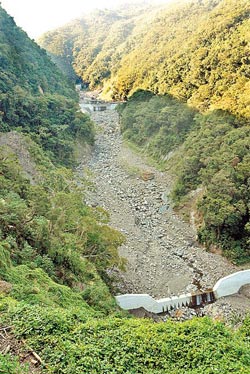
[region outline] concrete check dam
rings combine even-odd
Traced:
[[[166,298],[162,298],[157,300],[147,294],[128,294],[116,296],[116,301],[121,308],[127,310],[132,310],[140,308],[143,308],[149,312],[156,314],[166,312],[172,309],[177,309],[183,307],[192,307],[192,308],[204,306],[206,304],[211,303],[220,298],[223,297],[235,294],[240,290],[240,288],[250,283],[250,270],[245,270],[234,273],[219,280],[212,289],[202,293],[190,293]]]

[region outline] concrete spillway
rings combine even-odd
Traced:
[[[121,309],[130,310],[141,308],[153,313],[160,313],[168,311],[172,309],[177,309],[184,306],[189,307],[198,307],[213,302],[221,297],[232,295],[237,293],[243,285],[250,284],[250,269],[232,274],[219,280],[212,289],[205,292],[192,294],[190,293],[178,296],[164,298],[156,300],[148,294],[128,294],[116,296],[116,300]]]

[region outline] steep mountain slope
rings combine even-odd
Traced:
[[[24,342],[15,343],[14,332],[9,328],[5,329],[6,323],[12,326],[13,318],[12,311],[22,314],[21,309],[26,308],[25,316],[32,315],[39,305],[46,316],[57,307],[56,315],[60,318],[66,310],[73,316],[82,314],[87,318],[111,311],[115,311],[115,303],[110,293],[106,269],[114,264],[119,267],[122,262],[116,250],[123,241],[122,235],[108,226],[108,215],[105,211],[87,206],[83,199],[85,181],[76,179],[72,170],[66,167],[74,162],[74,150],[76,140],[84,144],[93,142],[93,125],[89,118],[79,112],[78,99],[74,90],[43,50],[30,40],[24,32],[16,26],[12,18],[0,7],[1,42],[0,91],[0,271],[0,329],[6,335],[0,334],[0,372],[9,373],[28,373],[24,367],[20,368],[18,362],[6,353],[20,354],[19,361],[26,361],[21,349],[31,352]],[[94,311],[90,305],[103,312]]]
[[[131,47],[125,43],[130,36],[138,33],[148,18],[151,18],[157,10],[157,8],[139,5],[121,7],[118,11],[104,10],[98,10],[57,30],[46,33],[38,40],[39,44],[49,52],[55,62],[70,76],[72,76],[72,67],[76,74],[92,87],[102,84],[104,79],[110,78],[111,72],[117,70],[121,58]]]
[[[78,111],[78,99],[72,83],[71,85],[42,49],[34,42],[30,40],[24,32],[16,26],[13,19],[0,7],[0,35],[1,39],[0,50],[0,131],[20,130],[31,136],[33,140],[43,147],[54,161],[70,165],[73,161],[73,138],[78,136],[90,143],[93,141],[93,130],[89,119]]]
[[[17,88],[17,86],[33,94],[38,95],[42,93],[55,93],[65,95],[68,97],[76,98],[73,88],[69,84],[63,77],[62,73],[58,70],[47,56],[45,51],[40,48],[36,43],[28,38],[25,32],[15,25],[13,18],[8,15],[2,7],[0,9],[0,37],[1,41],[0,48],[0,69],[1,74],[0,89],[3,94]]]
[[[41,268],[56,281],[72,286],[76,283],[83,283],[89,279],[96,285],[106,288],[99,275],[104,272],[103,264],[107,265],[116,257],[120,262],[116,250],[122,240],[122,236],[107,226],[108,218],[107,213],[87,206],[83,200],[84,181],[76,180],[71,169],[65,167],[74,157],[73,151],[75,141],[92,142],[94,133],[90,119],[79,111],[74,90],[68,84],[64,77],[41,49],[18,28],[1,7],[0,20],[4,27],[1,31],[6,49],[12,53],[2,54],[8,63],[0,68],[5,78],[6,92],[0,91],[2,117],[0,139],[0,157],[1,181],[0,185],[1,207],[0,231],[1,235],[1,256],[2,274],[5,280],[14,281],[10,273],[15,271],[15,265],[24,265],[34,269]],[[41,84],[40,75],[35,72],[46,70],[44,80],[53,81],[48,93],[36,89]],[[23,267],[23,275],[19,274],[20,288],[18,292],[25,299],[23,285],[26,271]],[[88,251],[96,252],[95,265],[88,261]],[[108,248],[113,251],[105,259],[105,253]],[[104,257],[97,261],[99,249]],[[53,80],[62,79],[54,87]],[[64,91],[72,98],[62,95]],[[13,43],[11,36],[16,39]]]
[[[181,100],[186,101],[193,106],[203,111],[209,108],[228,110],[237,115],[249,116],[249,99],[250,95],[249,80],[249,21],[250,7],[248,0],[204,0],[200,1],[176,2],[161,10],[143,8],[139,14],[119,11],[115,12],[98,12],[88,18],[77,21],[68,26],[57,31],[46,34],[40,39],[40,44],[54,54],[69,58],[77,74],[92,87],[103,85],[112,96],[118,98],[125,98],[139,88],[151,90],[155,93],[164,94],[168,93]],[[68,46],[66,51],[63,46]]]
[[[120,267],[124,264],[119,257],[117,249],[123,241],[123,236],[108,226],[109,216],[102,208],[87,206],[83,198],[85,181],[76,179],[71,170],[65,166],[73,163],[73,147],[76,139],[91,143],[93,139],[93,128],[89,118],[79,113],[75,93],[44,53],[15,25],[13,21],[0,7],[0,20],[3,45],[1,52],[4,62],[0,67],[2,88],[0,92],[1,127],[0,142],[0,360],[0,372],[13,374],[42,373],[124,373],[165,374],[172,373],[189,374],[218,372],[222,374],[233,372],[249,373],[249,319],[245,320],[240,329],[236,331],[226,327],[220,322],[213,322],[209,319],[193,320],[182,324],[168,323],[158,323],[130,318],[118,311],[110,292],[110,280],[106,270],[113,266]],[[171,133],[175,133],[185,120],[172,126]],[[193,112],[187,111],[189,118],[193,119]],[[33,365],[32,369],[26,366],[30,361]],[[177,109],[181,107],[173,101]]]
[[[107,16],[112,33],[103,30],[109,30],[107,20],[102,14],[93,16],[91,26],[88,30],[92,38],[87,40],[82,33],[77,38],[86,42],[85,47],[78,49],[71,35],[67,36],[73,43],[72,61],[78,75],[92,87],[103,86],[103,94],[122,99],[131,98],[121,111],[122,130],[127,139],[161,162],[169,158],[168,152],[173,151],[182,144],[179,158],[174,160],[177,180],[173,195],[176,202],[181,205],[184,196],[198,188],[199,193],[193,213],[196,217],[200,240],[209,247],[216,245],[223,249],[224,253],[238,261],[249,261],[249,189],[248,184],[249,152],[250,84],[250,51],[249,47],[250,35],[250,2],[245,0],[204,0],[200,1],[175,2],[160,10],[150,11],[144,8],[142,16],[137,14],[135,19],[128,13],[126,24],[134,22],[129,33],[121,22],[122,12]],[[119,26],[123,27],[124,33],[121,39],[113,32]],[[43,44],[53,50],[53,33],[50,33],[50,43]],[[99,22],[103,25],[100,29],[101,41],[98,45]],[[86,50],[91,51],[87,57]]]
[[[249,115],[249,53],[249,19],[250,9],[249,2],[244,0],[238,1],[204,1],[195,3],[191,2],[172,11],[164,11],[153,20],[145,34],[136,38],[137,45],[121,60],[121,66],[114,78],[114,94],[125,97],[138,88],[149,89],[156,93],[164,94],[168,93],[181,100],[186,101],[193,106],[203,111],[209,108],[228,110],[237,115]],[[136,69],[132,69],[136,62]]]

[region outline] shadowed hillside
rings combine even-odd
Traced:
[[[72,168],[75,164],[75,146],[94,145],[94,127],[90,118],[79,111],[78,99],[73,88],[43,50],[30,40],[0,6],[0,304],[0,372],[6,374],[62,373],[180,374],[249,373],[249,350],[250,320],[239,317],[228,320],[235,328],[226,327],[223,321],[216,321],[206,318],[177,323],[161,319],[159,323],[133,317],[118,309],[114,299],[113,271],[124,270],[125,262],[119,255],[118,249],[124,242],[124,236],[110,226],[110,216],[102,207],[87,204],[85,195],[90,183],[79,175],[85,174],[84,163],[78,175]],[[119,12],[103,11],[44,36],[44,43],[55,60],[73,80],[77,74],[92,87],[104,85],[109,94],[119,98],[131,97],[119,110],[124,136],[159,161],[167,161],[170,151],[177,154],[174,164],[179,176],[173,194],[175,201],[180,202],[184,195],[202,185],[203,196],[198,206],[204,224],[199,234],[202,242],[223,244],[234,243],[229,255],[240,261],[248,260],[249,238],[249,129],[246,124],[248,57],[246,51],[246,30],[248,2],[224,1],[202,1],[158,12],[157,8],[122,8]],[[225,109],[203,115],[196,110],[214,109],[214,96],[218,96],[218,108]],[[192,254],[188,267],[193,277],[199,270]],[[107,131],[111,139],[110,157],[113,161],[115,128]],[[184,262],[182,248],[178,249],[170,261]],[[94,148],[105,168],[114,166],[103,162],[103,146]],[[101,182],[113,187],[109,176]],[[237,102],[228,100],[237,91]],[[124,222],[124,217],[118,206],[117,214]],[[173,268],[178,280],[179,271],[173,262]],[[153,259],[148,259],[147,266],[154,267]],[[176,312],[177,321],[182,314],[181,310]],[[129,183],[125,173],[119,175]],[[148,90],[134,93],[140,87]],[[131,251],[136,255],[136,242]],[[211,60],[211,70],[206,59]],[[139,209],[146,207],[137,203]],[[164,293],[168,285],[163,284]]]
[[[73,147],[74,139],[78,137],[89,143],[93,143],[93,129],[89,118],[78,111],[78,99],[72,83],[68,81],[47,55],[45,51],[27,37],[26,33],[16,26],[13,19],[0,7],[0,35],[1,39],[0,50],[0,130],[5,131],[17,130],[30,135],[33,140],[40,145],[55,162],[73,165]]]

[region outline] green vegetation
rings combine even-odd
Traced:
[[[65,300],[69,291],[56,285],[51,280],[69,286],[81,295],[80,300],[88,299],[91,304],[95,301],[95,293],[100,295],[94,306],[103,303],[108,307],[114,304],[107,287],[102,278],[106,278],[106,269],[113,265],[121,266],[116,248],[123,242],[122,236],[107,226],[108,216],[106,212],[86,206],[83,200],[84,192],[84,181],[77,181],[72,171],[64,167],[74,164],[74,146],[76,139],[85,142],[92,143],[94,134],[92,124],[88,116],[83,115],[78,109],[77,96],[64,77],[41,49],[33,42],[15,25],[13,20],[1,7],[0,14],[2,46],[1,55],[6,63],[1,65],[2,85],[0,93],[1,130],[8,133],[10,146],[2,148],[0,152],[0,209],[1,275],[4,280],[10,281],[13,285],[13,295],[18,299],[46,303],[45,299],[51,302],[59,295]],[[25,175],[20,163],[25,152],[27,153],[26,164],[34,163],[33,175]],[[20,149],[17,152],[12,143],[18,143]],[[32,278],[32,287],[28,284]]]
[[[75,78],[75,73],[84,82],[92,88],[103,84],[103,81],[109,79],[113,71],[117,71],[121,57],[126,52],[132,47],[124,42],[136,31],[138,26],[145,18],[149,19],[148,12],[152,15],[156,9],[152,7],[139,5],[131,5],[130,7],[124,6],[120,7],[119,11],[103,10],[97,10],[91,14],[84,17],[54,31],[48,32],[40,37],[38,41],[41,46],[46,49],[51,56],[53,60],[70,79]]]
[[[108,226],[109,214],[98,207],[88,207],[84,201],[85,180],[76,177],[69,167],[74,164],[74,141],[93,143],[93,130],[90,120],[78,111],[76,94],[65,79],[42,50],[23,33],[0,6],[0,75],[0,143],[5,145],[0,147],[0,326],[11,326],[12,339],[18,339],[24,351],[32,349],[41,357],[41,372],[69,374],[88,373],[154,374],[237,373],[250,373],[249,343],[250,322],[247,318],[241,328],[235,331],[208,319],[200,319],[178,324],[171,322],[157,324],[147,320],[138,320],[118,311],[112,296],[112,280],[106,271],[112,267],[124,268],[124,262],[118,255],[118,247],[125,241],[122,235]],[[249,258],[249,129],[245,124],[246,111],[241,108],[238,118],[222,111],[212,112],[202,115],[171,95],[155,96],[150,92],[139,91],[120,109],[123,135],[157,160],[164,160],[179,146],[183,152],[179,157],[179,175],[173,195],[176,201],[181,201],[184,195],[202,184],[203,192],[198,208],[204,222],[199,234],[201,241],[208,243],[219,242],[229,256],[242,261]],[[100,84],[122,66],[116,65],[124,51],[132,50],[136,45],[133,35],[141,35],[144,25],[151,19],[136,6],[133,17],[125,8],[120,13],[104,11],[94,15],[99,32],[90,47],[89,42],[96,30],[93,21],[78,22],[79,30],[85,29],[85,39],[79,39],[73,60],[69,52],[67,69],[73,78],[71,63],[79,59],[79,63],[85,62],[83,79],[93,85]],[[21,364],[22,358],[17,348],[13,349],[11,341],[9,354],[0,353],[0,374],[27,374],[31,369]],[[71,48],[70,42],[61,49],[61,33],[57,37],[61,61],[64,65],[65,48]],[[124,84],[115,94],[121,97],[133,92],[135,85],[128,90]],[[110,25],[109,39],[105,39],[103,31],[107,29]],[[216,4],[209,2],[211,13]],[[201,9],[209,3],[201,1]],[[129,41],[120,46],[126,36]],[[153,20],[156,11],[151,9]],[[232,112],[237,112],[232,105]]]
[[[26,33],[17,27],[12,17],[9,16],[1,6],[0,9],[0,37],[1,41],[0,48],[0,88],[1,94],[7,94],[10,90],[15,92],[16,88],[20,88],[36,96],[45,93],[55,93],[76,99],[76,94],[61,72],[55,68],[54,64],[47,56],[46,51],[42,49],[33,41],[28,38]]]
[[[204,116],[196,115],[196,126],[189,134],[183,146],[182,154],[177,173],[178,177],[173,194],[174,199],[179,203],[184,195],[200,186],[202,187],[202,196],[197,203],[197,208],[201,218],[200,228],[198,232],[200,241],[209,246],[219,244],[226,255],[237,262],[247,262],[250,258],[249,204],[250,198],[249,184],[250,168],[249,148],[250,142],[250,130],[248,125],[226,113],[220,112],[213,112]]]
[[[117,99],[128,99],[127,103],[119,108],[124,137],[162,164],[175,154],[174,162],[178,164],[173,167],[177,173],[177,180],[172,196],[176,204],[181,205],[186,195],[200,186],[200,199],[197,203],[197,212],[199,231],[199,238],[208,248],[215,245],[221,247],[226,255],[237,262],[249,261],[250,236],[249,229],[249,155],[250,62],[249,57],[250,3],[246,0],[211,0],[193,1],[184,2],[174,1],[166,7],[148,9],[145,5],[134,11],[119,9],[115,12],[104,11],[96,13],[62,28],[64,39],[56,32],[45,34],[40,43],[51,52],[56,53],[65,43],[70,46],[72,65],[79,76],[92,87],[102,86],[105,94]],[[179,148],[179,156],[175,152]]]
[[[34,97],[19,87],[14,90],[2,95],[2,99],[0,103],[2,131],[9,131],[14,130],[25,133],[30,135],[33,140],[43,148],[54,162],[70,166],[75,162],[73,158],[74,140],[77,138],[84,142],[93,143],[93,127],[90,118],[78,111],[78,106],[76,102],[57,94],[46,94]]]
[[[195,2],[191,1],[186,4],[181,4],[158,14],[147,28],[143,28],[141,33],[133,38],[134,44],[130,52],[122,56],[119,69],[115,74],[111,85],[115,96],[125,98],[139,88],[147,89],[160,94],[170,94],[176,98],[186,102],[202,111],[209,109],[218,109],[227,110],[238,116],[249,116],[249,62],[248,58],[249,20],[250,6],[247,0],[218,0],[216,1],[203,1]]]
[[[27,374],[29,373],[27,365],[25,369],[25,367],[20,365],[17,358],[9,355],[6,355],[0,354],[0,373],[9,374]]]
[[[167,156],[170,151],[183,142],[187,133],[189,132],[194,122],[195,111],[189,108],[187,105],[183,104],[169,96],[155,96],[153,93],[145,91],[138,91],[129,99],[127,103],[119,106],[118,110],[120,114],[121,125],[121,129],[125,138],[130,141],[143,148],[146,153],[159,160]]]
[[[22,308],[22,315],[28,318],[30,310],[36,313],[36,324],[40,325],[41,329],[48,325],[50,316],[54,322],[68,311],[68,318],[74,319],[76,315],[86,319],[91,317],[96,318],[115,311],[116,307],[108,286],[109,280],[105,270],[114,265],[118,267],[123,265],[117,253],[117,248],[123,241],[123,237],[117,232],[106,225],[108,218],[107,213],[97,208],[90,208],[85,205],[82,199],[82,190],[73,179],[71,173],[68,169],[52,168],[43,173],[41,184],[33,185],[23,176],[23,172],[14,156],[6,156],[6,150],[0,162],[1,187],[0,192],[0,280],[7,282],[12,286],[6,289],[0,287],[0,325],[6,323],[3,318],[6,312],[12,326],[12,315],[8,315],[12,308]],[[0,369],[5,373],[27,373],[23,368],[19,370],[16,361],[4,356],[0,356]],[[46,321],[42,319],[41,315],[46,316]]]
[[[83,312],[77,309],[66,309],[17,305],[17,306],[9,308],[7,321],[10,317],[17,336],[23,339],[42,356],[46,366],[45,373],[63,373],[67,374],[84,373],[118,373],[127,374],[136,373],[151,374],[155,373],[162,374],[178,373],[193,374],[203,372],[208,374],[218,372],[224,374],[233,373],[249,373],[250,366],[249,345],[249,323],[247,319],[241,329],[234,332],[219,322],[215,323],[208,319],[194,320],[179,324],[170,322],[156,324],[146,320],[139,320],[113,317],[102,319],[93,318],[87,311]]]
[[[115,11],[100,11],[74,22],[63,28],[46,34],[39,41],[49,52],[66,60],[70,58],[73,67],[78,76],[92,87],[103,86],[105,91],[115,98],[126,98],[139,89],[149,90],[157,94],[169,94],[177,99],[186,102],[202,111],[209,109],[221,109],[232,113],[237,116],[249,117],[249,101],[250,93],[249,76],[249,22],[250,6],[248,0],[211,0],[193,1],[184,2],[175,1],[166,7],[158,8],[149,8],[141,6],[136,11],[129,8]]]
[[[106,304],[113,303],[108,290],[101,279],[101,277],[105,278],[105,270],[114,265],[122,267],[122,263],[117,253],[117,248],[123,241],[123,237],[114,230],[107,226],[108,218],[107,213],[97,208],[90,208],[83,203],[83,190],[73,178],[72,172],[64,168],[47,168],[42,177],[41,184],[31,185],[22,174],[22,169],[18,166],[18,162],[6,153],[0,158],[1,182],[0,203],[1,261],[1,272],[2,278],[16,285],[13,289],[13,293],[17,299],[24,300],[27,292],[29,302],[37,300],[44,303],[42,292],[45,292],[47,299],[51,291],[49,299],[52,303],[54,288],[57,296],[57,290],[43,272],[56,281],[69,286],[80,292],[83,298],[88,300],[96,306],[104,300]],[[32,278],[32,288],[28,283]],[[58,287],[58,292],[62,296],[62,292]],[[13,269],[12,264],[18,267]],[[95,292],[100,294],[95,296]]]
[[[93,143],[93,127],[90,119],[78,110],[78,97],[63,75],[55,66],[47,56],[45,51],[40,48],[19,28],[15,24],[12,18],[0,7],[0,36],[1,40],[0,51],[0,130],[5,132],[14,130],[29,134],[34,141],[41,145],[53,161],[66,165],[73,165],[73,152],[74,142],[77,137],[83,142]]]
[[[86,181],[79,178],[67,167],[74,163],[74,152],[75,142],[92,143],[94,138],[93,127],[89,117],[80,113],[75,92],[45,53],[18,28],[4,10],[0,7],[1,59],[7,63],[1,63],[0,72],[2,77],[0,91],[1,128],[0,141],[0,285],[1,308],[0,324],[4,324],[3,315],[12,308],[21,308],[28,309],[33,307],[33,311],[42,309],[47,319],[50,311],[61,313],[65,310],[73,317],[76,313],[83,318],[97,317],[116,312],[117,307],[111,294],[112,284],[106,270],[114,266],[122,269],[125,263],[118,255],[118,247],[125,241],[122,235],[108,226],[108,213],[101,209],[87,206],[84,201],[84,193]],[[0,361],[0,373],[25,373],[29,370],[18,364],[18,360],[11,356],[3,355],[1,350]],[[10,351],[14,352],[10,343]]]

